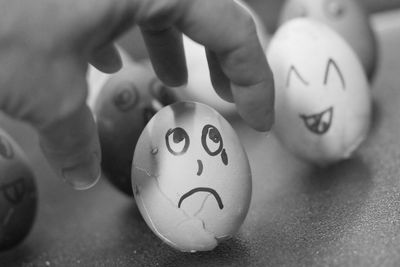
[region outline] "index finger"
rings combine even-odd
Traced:
[[[120,12],[115,12],[120,22],[113,25],[125,25],[124,21],[129,21],[134,17],[133,21],[154,31],[175,27],[197,42],[202,44],[215,55],[216,60],[220,65],[222,71],[229,80],[233,98],[236,103],[239,114],[254,128],[261,131],[270,129],[273,123],[274,91],[273,77],[263,50],[257,35],[255,24],[250,14],[233,0],[149,0],[132,0],[118,1],[102,0],[108,2],[116,10],[124,10]],[[181,55],[173,46],[177,44],[178,38],[170,38],[169,45],[176,55]],[[162,51],[167,51],[167,47],[160,47]],[[108,24],[97,23],[96,25],[110,25]],[[177,76],[179,81],[184,77]],[[158,47],[153,42],[152,47]],[[101,32],[108,32],[103,29]]]
[[[229,78],[233,97],[238,109],[239,114],[254,128],[261,131],[270,129],[273,123],[274,97],[274,86],[273,77],[265,55],[259,40],[254,22],[250,14],[233,1],[229,0],[198,0],[191,1],[192,5],[186,5],[185,14],[178,20],[177,25],[183,32],[196,41],[204,45],[215,54],[225,75]]]

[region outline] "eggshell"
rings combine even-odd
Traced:
[[[142,131],[148,122],[157,111],[166,105],[169,105],[177,100],[173,92],[163,85],[155,75],[149,64],[144,64],[131,62],[123,67],[118,73],[110,75],[99,92],[94,105],[94,112],[97,124],[102,154],[102,160],[101,164],[103,172],[109,181],[120,190],[128,195],[133,196],[131,182],[131,166],[134,150],[138,139]]]
[[[274,77],[276,92],[276,122],[274,128],[274,132],[284,145],[296,155],[310,162],[322,165],[328,164],[349,157],[366,137],[370,126],[371,108],[371,98],[368,82],[361,65],[355,53],[341,37],[329,27],[319,22],[304,18],[291,20],[282,26],[271,41],[267,55]]]
[[[287,0],[282,9],[280,16],[280,24],[297,17],[307,17],[321,21],[339,33],[350,45],[353,48],[360,59],[369,79],[372,80],[376,68],[378,56],[377,42],[376,37],[371,25],[368,15],[362,5],[356,0]]]
[[[0,251],[12,248],[24,240],[31,230],[36,214],[38,197],[33,173],[27,161],[25,154],[12,138],[2,130],[0,128]]]
[[[212,107],[222,114],[228,116],[237,115],[235,104],[226,101],[217,95],[211,83],[208,65],[204,46],[192,40],[186,36],[183,37],[184,45],[189,77],[187,86],[175,90],[181,100],[194,101],[206,104]],[[269,41],[269,37],[263,23],[256,13],[245,3],[242,1],[236,1],[239,5],[252,15],[255,22],[258,35],[264,49],[266,48]]]
[[[251,198],[251,172],[247,156],[235,132],[227,121],[213,109],[203,104],[192,102],[179,102],[164,108],[157,113],[148,124],[140,136],[133,159],[132,182],[136,202],[143,217],[154,233],[166,243],[179,250],[189,252],[211,250],[222,240],[229,238],[237,232],[247,214]]]

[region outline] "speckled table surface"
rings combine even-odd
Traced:
[[[353,158],[328,168],[311,170],[285,152],[273,138],[252,131],[239,122],[234,123],[250,158],[253,175],[253,198],[247,219],[236,237],[218,246],[214,251],[194,254],[183,254],[168,247],[153,234],[142,219],[133,200],[119,193],[103,179],[95,188],[84,192],[74,191],[55,178],[39,151],[36,134],[27,126],[14,123],[2,116],[0,123],[22,145],[31,160],[37,178],[40,202],[36,222],[30,234],[23,244],[9,251],[0,253],[0,266],[230,266],[398,266],[400,262],[400,62],[400,55],[397,51],[400,46],[400,12],[389,14],[378,13],[372,19],[379,38],[381,56],[377,75],[372,87],[374,102],[374,114],[372,130],[368,139]]]

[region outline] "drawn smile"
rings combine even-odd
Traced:
[[[223,205],[222,200],[218,193],[213,189],[211,188],[201,187],[197,187],[184,194],[180,199],[178,203],[178,208],[180,208],[183,201],[187,198],[196,193],[201,192],[207,192],[212,194],[216,200],[220,209],[223,209],[224,206]]]
[[[25,182],[23,178],[20,178],[7,184],[1,185],[0,186],[0,191],[3,191],[4,197],[12,204],[16,204],[20,203],[23,199],[26,190],[25,186]]]
[[[302,118],[304,122],[306,127],[313,133],[318,135],[322,135],[326,133],[329,129],[331,125],[333,116],[333,107],[331,107],[319,113],[310,115],[304,115],[300,114],[300,118]]]

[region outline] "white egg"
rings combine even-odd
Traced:
[[[179,250],[189,252],[211,250],[222,240],[229,238],[237,232],[247,214],[251,198],[251,172],[247,156],[235,132],[227,121],[213,109],[203,104],[192,102],[178,102],[162,109],[151,119],[139,138],[134,154],[132,170],[132,184],[136,202],[143,217],[153,232],[166,243]]]
[[[322,165],[328,164],[349,157],[366,137],[369,129],[371,116],[371,99],[368,81],[358,58],[348,44],[337,33],[327,26],[314,20],[304,18],[292,20],[282,25],[272,40],[267,53],[267,57],[274,75],[276,94],[276,120],[274,132],[284,145],[297,156],[310,162]]]
[[[187,87],[181,88],[177,88],[175,92],[177,93],[182,100],[194,101],[206,104],[212,107],[224,115],[233,115],[237,114],[235,104],[226,101],[219,97],[213,87],[210,78],[209,70],[204,47],[196,42],[185,36],[184,37],[184,44],[189,76]],[[269,37],[263,23],[256,13],[245,3],[242,1],[236,1],[238,4],[251,14],[255,22],[258,35],[264,49],[266,48],[269,41]]]
[[[287,0],[282,9],[280,16],[280,24],[297,17],[307,17],[321,21],[333,29],[343,37],[350,45],[359,57],[369,79],[372,79],[376,68],[378,56],[377,41],[366,11],[360,3],[356,0]]]

